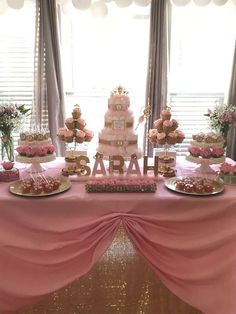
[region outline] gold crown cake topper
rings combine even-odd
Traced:
[[[128,93],[125,89],[125,88],[120,85],[118,87],[114,89],[111,93],[111,96],[118,95],[127,95]]]

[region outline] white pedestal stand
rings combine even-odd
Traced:
[[[40,173],[46,170],[46,168],[40,164],[42,163],[46,163],[55,160],[56,156],[57,155],[53,154],[51,155],[40,157],[32,157],[16,156],[16,161],[21,163],[30,164],[31,164],[30,167],[27,168],[27,172],[32,173]]]
[[[219,164],[224,162],[225,161],[225,157],[224,156],[219,158],[211,158],[207,159],[196,157],[189,155],[190,156],[186,156],[186,160],[198,164],[200,164],[200,166],[195,169],[195,172],[199,174],[200,175],[216,175],[217,173],[215,170],[210,167],[210,165],[215,164]]]

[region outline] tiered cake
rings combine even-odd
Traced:
[[[99,134],[99,145],[97,149],[98,152],[104,155],[105,159],[113,155],[117,155],[121,156],[125,158],[130,158],[131,155],[136,154],[139,159],[141,156],[141,152],[138,146],[138,137],[134,130],[134,120],[133,111],[129,109],[130,105],[130,101],[127,90],[120,86],[113,90],[109,99],[108,100],[108,109],[105,115],[104,120],[104,127]]]
[[[185,158],[188,160],[194,162],[199,163],[207,161],[210,164],[220,163],[224,162],[225,159],[224,154],[225,150],[224,148],[225,142],[223,137],[221,134],[213,132],[207,133],[201,133],[203,132],[192,135],[192,140],[188,149],[188,150],[190,154]]]
[[[19,145],[16,149],[17,153],[19,154],[15,157],[18,162],[27,163],[39,162],[40,163],[47,162],[55,159],[55,147],[56,146],[52,145],[52,141],[50,137],[48,132],[40,131],[33,132],[29,131],[31,132],[24,132],[20,133]]]

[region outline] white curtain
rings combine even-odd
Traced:
[[[32,118],[31,125],[39,128],[48,126],[53,143],[56,147],[58,156],[64,155],[65,148],[63,143],[57,139],[57,134],[58,128],[64,125],[65,116],[64,111],[64,96],[62,76],[59,37],[59,31],[56,4],[56,0],[36,0],[36,28],[35,51],[35,67],[34,102],[32,110]]]

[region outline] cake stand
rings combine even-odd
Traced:
[[[30,164],[31,164],[27,171],[31,173],[39,173],[47,170],[40,164],[50,162],[54,160],[55,160],[56,156],[54,152],[53,154],[45,156],[39,157],[28,157],[17,155],[16,157],[16,161],[21,163]]]
[[[187,160],[194,163],[199,164],[199,167],[196,168],[195,171],[200,174],[204,174],[215,175],[216,173],[216,171],[211,168],[211,165],[215,164],[219,164],[224,162],[225,161],[225,157],[224,156],[217,158],[205,158],[195,157],[191,155],[187,155],[189,156],[186,156],[186,160]]]

